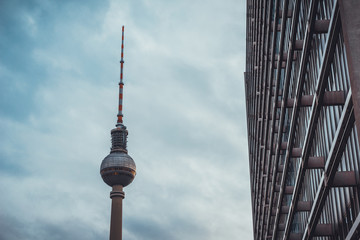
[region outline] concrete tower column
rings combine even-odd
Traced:
[[[110,197],[112,200],[111,216],[110,231],[110,240],[122,240],[122,200],[124,199],[125,195],[123,191],[123,186],[121,185],[115,185],[111,188],[113,189],[110,193]]]

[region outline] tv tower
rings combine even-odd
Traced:
[[[109,155],[105,157],[100,166],[100,173],[102,178],[105,183],[112,187],[112,191],[110,193],[110,197],[112,200],[111,216],[110,231],[110,240],[122,240],[122,200],[124,199],[125,195],[123,188],[132,182],[136,174],[136,166],[134,160],[127,154],[128,152],[126,147],[127,143],[127,138],[128,132],[123,124],[122,102],[123,100],[123,66],[124,62],[123,58],[124,38],[124,26],[122,26],[122,39],[121,52],[120,71],[119,94],[119,102],[116,127],[111,130],[112,145],[111,150]]]

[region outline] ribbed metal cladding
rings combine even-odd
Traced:
[[[246,98],[250,176],[253,219],[254,239],[295,239],[360,239],[360,180],[359,129],[360,119],[355,118],[359,115],[360,97],[359,60],[360,50],[353,47],[354,39],[360,39],[359,32],[360,14],[356,13],[360,8],[360,4],[352,0],[355,11],[338,0],[247,0],[246,71],[244,75]],[[352,14],[351,21],[344,14]]]
[[[125,127],[119,128],[121,127],[114,128],[116,129],[111,130],[111,137],[112,137],[111,141],[112,143],[111,152],[118,151],[122,151],[127,153],[127,138],[128,132]]]

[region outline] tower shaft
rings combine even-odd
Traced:
[[[123,186],[119,185],[114,185],[112,190],[110,194],[110,198],[112,199],[111,218],[110,229],[110,235],[109,239],[112,240],[122,240],[122,202],[124,198],[125,195],[123,191]]]

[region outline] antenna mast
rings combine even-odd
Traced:
[[[124,87],[123,78],[123,66],[124,62],[123,58],[124,40],[124,26],[122,26],[122,35],[121,54],[120,69],[120,73],[119,92],[119,102],[117,118],[117,122],[116,127],[118,127],[122,125],[123,121],[122,105],[123,101],[123,85]]]

